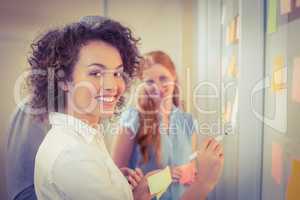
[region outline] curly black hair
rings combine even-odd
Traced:
[[[63,98],[65,102],[65,92],[57,86],[60,81],[70,81],[72,78],[72,74],[74,66],[78,60],[80,49],[90,41],[99,40],[106,42],[116,48],[120,53],[124,68],[124,71],[127,76],[125,80],[126,85],[129,86],[129,80],[133,78],[137,74],[141,57],[138,51],[137,45],[139,40],[134,37],[130,29],[113,20],[101,17],[100,21],[97,16],[93,22],[89,19],[69,24],[61,28],[57,28],[49,31],[31,44],[32,53],[28,60],[30,67],[30,74],[28,80],[28,85],[30,89],[31,97],[30,105],[32,109],[38,112],[33,113],[43,119],[48,116],[49,111],[59,111],[59,99]]]

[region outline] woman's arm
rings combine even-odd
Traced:
[[[217,184],[220,178],[223,169],[224,163],[223,147],[213,138],[208,138],[203,141],[199,148],[197,160],[198,162],[198,171],[196,179],[194,183],[186,190],[181,199],[182,200],[206,200],[208,193],[212,191]]]
[[[192,150],[194,153],[197,149],[197,135],[195,131],[192,135]]]
[[[130,129],[129,128],[121,127],[119,131],[119,133],[114,142],[112,150],[112,157],[116,165],[120,168],[124,167],[128,167],[129,161],[131,156],[134,143],[134,137],[131,137],[134,135]]]

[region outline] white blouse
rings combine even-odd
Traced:
[[[133,198],[130,186],[126,179],[118,168],[114,163],[104,144],[103,136],[95,129],[78,119],[66,114],[58,113],[52,113],[48,116],[52,127],[39,148],[35,162],[34,180],[36,193],[39,200],[58,200],[62,199],[81,200],[132,200]]]

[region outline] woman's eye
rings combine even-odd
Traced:
[[[103,75],[103,73],[101,72],[91,72],[90,74],[95,77],[102,77]]]
[[[154,84],[154,80],[147,80],[145,81],[147,85],[153,85]]]
[[[169,81],[169,79],[165,76],[160,76],[159,79],[161,83],[165,83]]]
[[[115,72],[114,75],[114,77],[122,77],[123,75],[123,73],[121,72]]]

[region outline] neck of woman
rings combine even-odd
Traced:
[[[99,124],[101,120],[100,121],[100,117],[96,116],[91,113],[92,114],[86,113],[80,113],[73,109],[68,106],[67,106],[65,110],[65,113],[74,117],[81,120],[82,121],[88,124],[92,127],[97,127]]]

